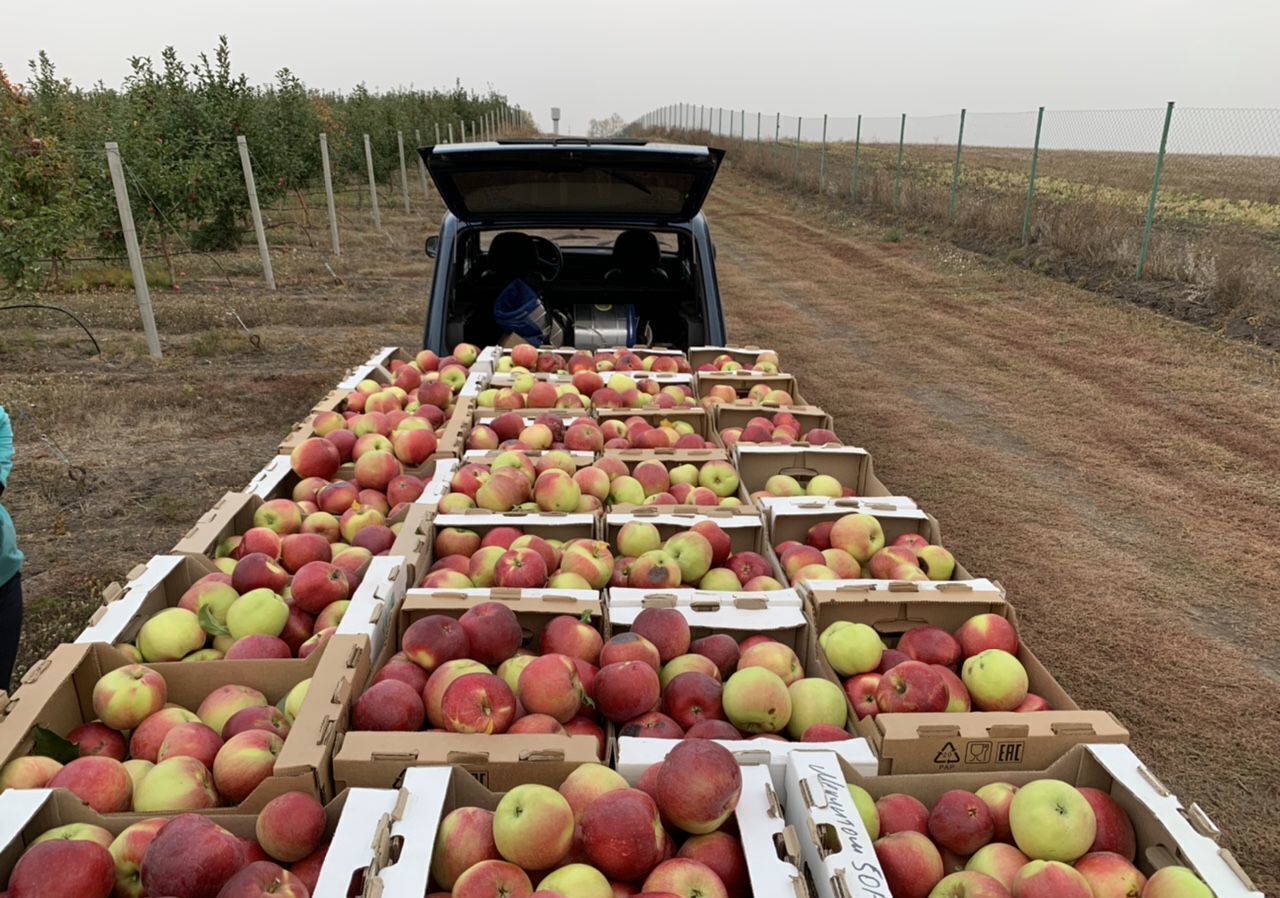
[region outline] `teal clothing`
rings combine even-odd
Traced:
[[[0,587],[20,572],[24,557],[22,552],[18,549],[15,529],[11,519],[3,504],[0,504]],[[12,429],[9,417],[3,406],[0,406],[0,489],[7,485],[13,462],[14,450]]]

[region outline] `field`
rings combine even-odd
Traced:
[[[1280,369],[1274,354],[923,236],[854,220],[812,196],[800,200],[730,167],[708,203],[732,339],[775,347],[811,399],[834,413],[842,435],[872,451],[880,478],[939,517],[945,541],[969,569],[1004,583],[1038,655],[1082,706],[1109,708],[1133,731],[1136,749],[1171,789],[1204,807],[1263,891],[1280,892],[1280,839],[1270,813],[1280,781],[1280,620],[1271,589],[1280,558],[1273,532],[1280,510]],[[317,254],[278,259],[279,293],[262,291],[251,275],[256,254],[246,249],[233,277],[195,279],[154,297],[165,360],[146,360],[132,294],[113,292],[50,299],[81,316],[105,349],[92,359],[84,335],[48,312],[6,312],[0,335],[0,395],[13,416],[20,452],[6,498],[27,554],[28,618],[21,659],[23,669],[82,628],[102,587],[173,543],[226,489],[238,489],[267,461],[285,432],[345,369],[379,345],[419,341],[430,267],[420,248],[438,213],[384,205],[383,236],[352,214],[334,280]],[[262,339],[255,349],[230,310]]]

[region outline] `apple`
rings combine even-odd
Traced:
[[[717,567],[725,565],[732,553],[732,545],[730,536],[716,523],[710,520],[702,520],[693,525],[690,530],[701,535],[708,540],[712,547],[712,566]]]
[[[961,679],[955,674],[951,668],[933,664],[929,667],[936,672],[943,680],[948,692],[948,701],[943,711],[955,713],[970,711],[972,704],[967,689]]]
[[[401,680],[387,679],[373,684],[360,695],[351,711],[353,729],[363,731],[414,731],[422,728],[425,715],[423,700],[413,688]]]
[[[562,783],[558,790],[573,809],[575,824],[580,824],[582,817],[591,804],[607,792],[629,789],[628,781],[616,772],[603,764],[589,763],[576,767]]]
[[[556,869],[541,879],[536,896],[574,896],[574,898],[613,898],[613,889],[609,882],[601,872],[594,867],[581,863],[571,863]]]
[[[187,756],[198,760],[209,769],[223,743],[221,736],[202,722],[181,723],[170,729],[164,738],[157,753],[156,762],[159,763],[170,757]]]
[[[281,555],[280,562],[287,571],[295,574],[306,564],[315,561],[329,562],[332,557],[331,541],[323,534],[311,532],[301,532],[286,536],[281,543]],[[317,515],[324,515],[324,512],[317,512],[305,518],[303,527]],[[337,524],[337,519],[330,515],[326,515]]]
[[[108,850],[113,860],[115,871],[114,895],[120,898],[144,898],[140,869],[146,850],[162,828],[170,821],[166,818],[152,818],[127,826],[108,844]]]
[[[740,652],[737,642],[730,636],[726,634],[712,634],[692,641],[689,646],[689,651],[706,657],[712,660],[719,672],[721,680],[727,679],[737,668]]]
[[[494,812],[476,807],[458,807],[444,817],[437,830],[431,861],[431,875],[436,884],[445,889],[452,889],[461,875],[473,866],[483,861],[500,860],[501,856],[494,842],[493,829]]]
[[[727,832],[719,831],[711,833],[693,836],[685,840],[677,853],[677,857],[696,861],[706,865],[718,876],[725,889],[728,898],[748,898],[751,893],[749,874],[742,846],[739,840]]]
[[[239,803],[249,796],[264,780],[271,776],[276,758],[282,749],[284,742],[279,736],[264,730],[248,730],[232,737],[219,750],[212,769],[215,784],[219,793],[230,803]]]
[[[142,625],[137,637],[137,645],[144,661],[153,662],[175,661],[203,647],[207,639],[207,635],[201,626],[196,614],[180,607],[170,607],[154,614]]]
[[[1012,836],[1009,826],[1009,808],[1017,788],[1009,783],[997,782],[987,784],[976,790],[975,794],[985,802],[991,815],[994,826],[993,840],[1003,842],[1012,843]]]
[[[847,721],[847,707],[844,693],[840,686],[823,678],[809,677],[796,680],[788,685],[792,708],[792,713],[786,728],[792,739],[800,741],[808,729],[816,725],[828,725],[842,730]]]
[[[462,658],[445,662],[432,672],[421,695],[421,700],[425,708],[425,713],[433,728],[442,730],[446,727],[442,708],[443,696],[449,685],[459,677],[469,673],[490,673],[487,667],[471,659]]]
[[[581,618],[570,615],[558,615],[548,622],[542,633],[540,640],[540,650],[545,654],[557,653],[581,660],[593,665],[599,663],[604,637],[591,625],[589,612]],[[572,551],[572,546],[566,553]]]
[[[1014,711],[1020,713],[1025,713],[1038,712],[1052,710],[1048,702],[1042,697],[1029,692],[1023,702],[1016,707]]]
[[[711,568],[714,551],[710,542],[705,536],[692,530],[674,534],[666,543],[663,549],[674,558],[680,570],[682,583],[697,583]]]
[[[601,667],[625,661],[638,661],[648,664],[657,672],[661,665],[661,657],[656,647],[645,637],[633,631],[626,631],[613,636],[602,646],[598,660]],[[725,636],[733,645],[736,665],[737,646],[731,637]]]
[[[174,818],[157,833],[143,857],[141,868],[141,877],[144,893],[153,896],[169,895],[190,898],[214,898],[228,881],[245,866],[245,848],[237,837],[206,818],[193,814],[183,814]]]
[[[515,718],[516,710],[516,700],[511,690],[502,679],[491,674],[471,673],[455,679],[444,692],[441,705],[447,731],[457,733],[486,735],[505,732]]]
[[[803,668],[796,653],[788,646],[776,641],[771,640],[743,648],[738,665],[738,671],[754,667],[763,667],[778,675],[788,686],[802,678],[804,674]]]
[[[323,560],[316,560],[307,563],[298,569],[291,583],[291,593],[294,604],[309,614],[318,614],[333,602],[345,600],[350,597],[350,587],[342,568]]]
[[[1162,867],[1152,874],[1142,892],[1143,898],[1213,898],[1213,893],[1199,878],[1195,872],[1183,866],[1175,866]]]
[[[132,779],[120,760],[102,755],[91,755],[76,758],[64,766],[51,777],[47,785],[49,789],[66,788],[99,813],[111,813],[129,810],[133,790]]]
[[[913,659],[927,664],[955,668],[963,657],[961,646],[951,634],[942,628],[931,626],[919,626],[906,631],[900,638],[897,644],[897,649]]]
[[[683,729],[670,717],[658,711],[651,711],[630,720],[618,730],[618,735],[627,737],[661,739],[682,739],[685,735]]]
[[[734,571],[744,585],[755,578],[770,575],[772,569],[768,561],[758,553],[748,551],[735,553],[729,556],[724,565]]]
[[[879,634],[869,625],[862,623],[853,623],[840,621],[828,626],[820,637],[820,644],[831,667],[842,676],[850,676],[874,671],[880,663],[884,648]]]
[[[1096,823],[1095,838],[1089,849],[1090,852],[1109,852],[1117,854],[1130,861],[1136,858],[1136,838],[1133,824],[1127,814],[1110,795],[1096,788],[1082,787],[1078,790],[1094,811]]]
[[[1094,898],[1087,880],[1078,872],[1070,866],[1059,861],[1037,859],[1028,863],[1015,875],[1010,891],[1019,898]]]
[[[50,780],[61,770],[63,765],[51,758],[32,755],[13,759],[0,768],[0,792],[10,789],[32,789],[45,788]]]
[[[98,722],[91,722],[74,728],[67,735],[67,740],[77,746],[80,757],[99,755],[110,757],[123,762],[126,756],[126,744],[123,735],[117,731]]]
[[[253,513],[253,527],[258,528],[266,528],[281,536],[300,531],[302,520],[302,516],[297,503],[289,499],[277,498],[265,502]]]
[[[876,716],[879,712],[879,707],[876,696],[881,680],[882,674],[872,672],[856,675],[845,681],[844,690],[849,702],[853,708],[857,719]]]
[[[148,717],[164,706],[167,696],[166,682],[156,671],[142,665],[130,664],[110,671],[97,680],[92,693],[92,705],[95,713],[103,724],[118,731],[132,730]]]
[[[974,871],[960,871],[947,874],[930,892],[928,898],[1010,898],[1010,893],[1004,885],[990,876]]]
[[[927,545],[915,551],[919,566],[928,576],[929,580],[942,581],[951,579],[955,569],[955,560],[952,554],[942,546],[932,545]]]
[[[84,840],[55,840],[29,846],[15,864],[10,875],[7,894],[13,898],[43,898],[47,896],[74,896],[78,898],[110,898],[115,884],[115,865],[111,855],[106,848],[96,842]]]
[[[1010,805],[1009,823],[1016,845],[1032,860],[1073,862],[1089,851],[1096,834],[1096,817],[1088,800],[1073,786],[1060,780],[1042,779],[1031,782],[1017,790]]]
[[[906,654],[895,649],[885,649],[882,655],[880,664],[876,667],[876,672],[883,674],[887,672],[905,661],[912,660]]]
[[[999,649],[989,649],[965,660],[962,670],[962,679],[970,694],[974,706],[980,710],[989,711],[1013,711],[1027,698],[1028,680],[1026,671],[1022,664],[1014,655]]]
[[[469,609],[459,618],[458,624],[466,635],[470,657],[482,663],[490,666],[499,664],[516,653],[524,639],[519,621],[510,607],[498,602],[484,602]]]
[[[992,816],[986,803],[974,793],[956,789],[943,793],[934,804],[928,820],[929,835],[937,845],[964,857],[970,855],[992,840],[995,829]]]
[[[631,632],[641,635],[657,648],[661,662],[665,663],[688,652],[691,640],[690,628],[687,620],[681,612],[673,608],[646,608],[639,613],[631,625]]]
[[[639,881],[663,859],[663,829],[656,801],[644,792],[630,787],[610,790],[598,796],[587,808],[581,818],[582,840],[587,858],[593,866],[610,879],[625,881]]]
[[[929,809],[915,797],[900,793],[891,793],[880,798],[875,803],[880,825],[881,836],[901,832],[915,832],[928,836],[928,825]]]
[[[588,582],[591,589],[600,590],[607,586],[614,569],[614,558],[607,542],[596,540],[577,540],[565,549],[560,561],[560,570],[567,573],[576,573]]]
[[[291,863],[302,860],[318,848],[324,837],[326,822],[324,808],[316,798],[306,792],[295,791],[285,793],[269,801],[258,814],[254,833],[261,847],[273,858],[280,862]]]
[[[1103,851],[1086,854],[1074,864],[1074,869],[1083,876],[1089,886],[1094,898],[1138,898],[1142,895],[1147,879],[1133,864],[1130,860],[1116,853]]]
[[[691,653],[680,655],[663,665],[659,673],[659,683],[664,690],[675,677],[687,672],[699,672],[718,680],[720,679],[719,669],[712,660],[701,655]]]
[[[723,686],[716,678],[700,672],[690,671],[675,676],[664,688],[662,694],[662,710],[687,732],[703,720],[724,720],[722,701]]]
[[[270,861],[259,860],[250,863],[230,878],[218,893],[218,898],[260,898],[260,896],[279,896],[279,898],[309,898],[309,891],[303,882],[291,872]]]
[[[548,567],[542,556],[533,549],[521,548],[509,550],[500,557],[495,567],[495,583],[498,587],[523,589],[544,587],[548,578]]]
[[[1018,871],[1029,862],[1029,858],[1011,844],[1004,842],[993,842],[981,848],[970,857],[966,863],[966,870],[983,873],[993,878],[1007,889],[1011,889],[1013,880]]]
[[[471,651],[467,632],[456,619],[444,614],[432,614],[414,621],[406,628],[400,647],[408,657],[426,671],[431,672],[446,662],[469,656]]]
[[[527,712],[547,714],[562,723],[568,722],[577,714],[582,702],[583,688],[575,665],[570,657],[559,653],[554,653],[541,656],[528,663],[519,674],[518,691],[522,705]]]
[[[696,860],[676,857],[662,862],[646,878],[641,888],[644,895],[674,895],[680,898],[728,898],[726,887],[712,868]]]
[[[867,563],[874,554],[884,547],[885,536],[880,522],[871,515],[859,513],[842,516],[834,523],[830,532],[831,546],[847,552],[861,564]]]
[[[967,658],[978,654],[987,649],[1000,649],[1010,654],[1017,655],[1019,643],[1016,631],[1006,618],[998,614],[986,613],[971,617],[955,631],[954,636],[960,645],[963,657]]]
[[[261,729],[275,733],[283,739],[287,736],[291,727],[283,711],[273,706],[261,705],[243,709],[237,712],[227,720],[220,735],[225,741],[240,732],[251,729]]]
[[[543,785],[528,784],[515,787],[503,795],[494,812],[493,833],[495,843],[502,857],[525,870],[548,870],[559,864],[569,852],[574,837],[574,813],[567,800],[555,790]]]
[[[943,863],[938,850],[926,836],[914,831],[905,830],[882,836],[874,842],[873,847],[881,868],[885,876],[889,893],[896,898],[926,898],[944,877]]]
[[[951,697],[945,682],[940,675],[927,664],[914,660],[901,663],[882,676],[876,694],[877,703],[882,713],[927,713],[944,711]]]
[[[239,639],[249,635],[260,634],[279,636],[288,620],[289,612],[288,606],[280,595],[267,588],[252,589],[242,595],[228,608],[226,625],[233,639]]]
[[[602,716],[615,723],[624,723],[654,708],[660,697],[659,677],[652,667],[641,661],[626,661],[607,665],[601,669],[595,679],[593,697],[597,709]]]
[[[70,823],[48,829],[31,841],[30,846],[56,840],[87,840],[100,845],[105,848],[109,848],[115,838],[111,832],[100,826],[82,823]]]
[[[294,657],[294,653],[282,638],[261,634],[252,634],[235,641],[224,654],[220,653],[212,658],[220,657],[230,660],[288,659]]]
[[[756,734],[779,732],[786,727],[792,712],[790,695],[785,682],[769,669],[762,667],[752,667],[738,670],[723,684],[722,703],[726,717],[739,731]]]

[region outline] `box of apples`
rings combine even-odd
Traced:
[[[341,678],[330,712],[344,736],[334,758],[335,781],[345,786],[388,787],[407,766],[458,763],[490,783],[494,777],[518,775],[518,768],[542,763],[561,764],[603,760],[610,756],[611,729],[599,717],[590,698],[603,638],[603,602],[593,590],[499,589],[409,589],[399,606],[394,633],[380,656],[354,654],[335,659],[325,669],[326,679]]]
[[[563,372],[572,375],[586,371],[609,373],[614,371],[672,373],[690,374],[692,370],[689,361],[680,350],[643,346],[602,349],[593,352],[569,347],[537,347],[523,343],[512,346],[490,346],[481,353],[481,360],[492,364],[495,372],[509,372],[516,368],[534,372]]]
[[[605,442],[616,439],[626,439],[630,445],[626,446],[617,445],[606,448],[652,448],[673,448],[682,437],[693,435],[703,439],[703,446],[693,446],[690,438],[682,448],[714,448],[711,418],[706,409],[699,406],[688,407],[656,408],[651,406],[639,409],[617,408],[595,408],[593,413],[599,425],[605,432]],[[650,435],[640,441],[640,435],[654,429],[668,430],[666,442],[659,440],[657,435]],[[605,426],[609,421],[620,421],[625,427],[620,430],[616,424]],[[653,445],[637,445],[638,441]],[[639,428],[639,424],[645,424],[647,428]]]
[[[787,503],[769,503],[763,511],[769,523],[771,543],[769,555],[782,571],[787,582],[869,580],[918,581],[964,581],[973,577],[942,544],[938,522],[905,497],[862,497],[839,498],[807,497]]]
[[[707,408],[722,404],[727,404],[746,407],[770,407],[774,408],[809,405],[799,393],[798,383],[791,374],[767,373],[743,370],[730,372],[722,371],[699,372],[696,376],[696,395],[700,404]]]
[[[334,836],[347,809],[349,795],[341,795],[324,805],[307,792],[286,792],[271,800],[255,815],[231,808],[169,816],[134,814],[100,815],[66,791],[46,790],[9,790],[0,795],[0,884],[8,883],[5,894],[17,898],[109,898],[113,896],[216,895],[225,898],[254,898],[265,895],[287,898],[318,896],[317,885]]]
[[[601,764],[538,764],[512,769],[512,776],[482,784],[457,765],[408,769],[399,790],[352,790],[348,805],[366,795],[371,806],[360,817],[344,813],[316,892],[317,898],[347,895],[351,882],[363,882],[365,894],[404,895],[447,894],[457,898],[546,895],[598,898],[619,894],[694,895],[712,898],[808,895],[799,865],[799,840],[782,818],[782,808],[761,767],[739,766],[731,754],[710,742],[688,742],[631,782]],[[339,846],[355,846],[347,859]]]
[[[483,509],[468,509],[456,513],[431,515],[426,507],[415,506],[406,513],[404,524],[389,554],[407,559],[414,584],[428,588],[463,589],[481,587],[602,589],[613,569],[613,558],[607,545],[596,543],[598,521],[595,513],[490,512]],[[498,563],[509,552],[507,563]]]
[[[629,512],[645,506],[659,507],[666,511],[698,512],[708,508],[749,507],[749,499],[742,488],[737,469],[722,450],[714,449],[612,450],[592,464],[593,471],[575,473],[586,494],[598,498],[608,511]]]
[[[593,465],[594,453],[559,450],[511,450],[489,452],[467,452],[459,464],[449,466],[450,473],[446,490],[437,503],[440,513],[450,514],[478,508],[491,512],[526,511],[591,513],[602,507],[600,500],[592,498],[580,488],[579,472]]]
[[[867,776],[831,753],[795,753],[788,761],[788,821],[797,831],[824,834],[820,841],[802,840],[803,855],[819,897],[962,895],[977,898],[1123,898],[1262,898],[1229,851],[1216,842],[1220,832],[1196,805],[1187,807],[1152,775],[1126,745],[1076,745],[1049,766],[1033,770],[915,775]]]
[[[383,383],[396,383],[396,376],[401,368],[411,368],[420,376],[434,372],[444,376],[446,369],[459,368],[468,373],[480,361],[481,349],[471,344],[461,343],[455,346],[448,356],[442,357],[429,350],[408,351],[398,347],[384,347],[374,353],[367,361],[348,370],[338,385],[339,389],[353,390],[361,381],[376,380]],[[480,369],[486,369],[486,364],[479,364]],[[449,380],[453,379],[455,375],[449,373]],[[411,389],[402,382],[401,387]]]
[[[608,512],[604,519],[604,538],[612,550],[615,568],[608,585],[656,592],[688,587],[718,592],[766,592],[785,588],[781,571],[766,557],[763,522],[755,509],[746,506],[699,509],[697,513],[668,510],[661,506],[644,506],[629,512]]]
[[[185,812],[232,805],[254,812],[285,791],[304,791],[323,799],[331,797],[330,761],[335,731],[324,701],[337,683],[321,679],[318,653],[295,668],[255,661],[223,661],[213,666],[171,662],[142,665],[106,644],[63,644],[30,671],[0,713],[0,792],[10,789],[67,789],[100,814]],[[335,637],[331,647],[341,655],[369,645],[366,637]]]
[[[732,457],[741,479],[743,489],[753,501],[764,507],[776,503],[791,504],[807,498],[886,497],[892,495],[875,474],[870,454],[862,448],[839,446],[803,447],[780,445],[738,443],[732,451]]]
[[[752,347],[732,347],[697,346],[689,348],[689,363],[697,373],[721,371],[729,372],[748,371],[757,371],[763,373],[777,373],[779,369],[779,356],[774,350]]]
[[[766,765],[777,788],[781,792],[787,753],[803,744],[834,748],[856,765],[874,772],[876,761],[866,741],[851,734],[849,708],[837,680],[823,673],[813,654],[812,631],[801,603],[786,600],[789,591],[762,596],[699,593],[689,596],[610,590],[609,637],[602,650],[593,696],[598,711],[617,726],[617,766],[628,777],[666,756],[673,740],[687,738],[715,740],[743,760]]]
[[[832,417],[819,408],[795,406],[780,411],[720,403],[712,406],[713,426],[718,445],[730,450],[739,444],[757,444],[822,446],[843,445],[842,441],[835,432]]]
[[[1015,612],[999,586],[983,579],[963,583],[931,584],[932,589],[897,590],[893,583],[806,583],[801,589],[808,599],[818,640],[818,658],[823,670],[843,684],[856,732],[867,737],[880,760],[881,773],[920,773],[956,770],[1031,769],[1047,765],[1072,745],[1083,742],[1128,742],[1128,732],[1109,712],[1081,710],[1022,640]]]

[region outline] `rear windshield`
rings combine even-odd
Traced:
[[[605,168],[588,168],[580,171],[492,171],[458,172],[453,178],[471,214],[477,216],[500,213],[537,212],[553,209],[566,213],[614,213],[623,212],[675,217],[684,208],[698,178],[693,172],[644,170],[632,173],[625,169]]]
[[[542,237],[562,248],[612,248],[622,229],[582,228],[558,227],[560,228],[522,228],[521,231],[531,236]],[[679,252],[679,239],[676,233],[651,230],[662,252],[675,253]],[[480,249],[485,252],[496,235],[510,229],[483,230],[479,237]]]

